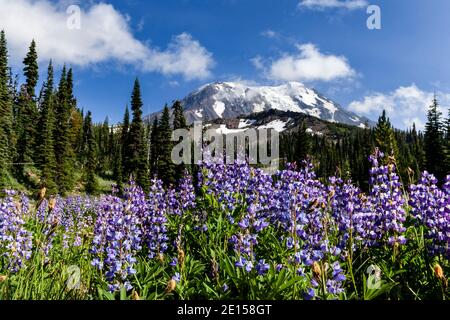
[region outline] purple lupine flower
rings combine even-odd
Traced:
[[[314,289],[310,288],[304,293],[304,296],[303,296],[305,300],[313,300],[315,297],[315,293]]]
[[[379,165],[380,160],[384,157],[383,153],[376,149],[373,155],[368,158],[372,163],[372,168],[370,171],[370,182],[371,189],[368,200],[374,214],[371,220],[371,227],[370,240],[375,244],[381,241],[387,241],[390,245],[405,243],[404,233],[406,229],[403,225],[406,219],[406,212],[404,208],[405,200],[403,194],[399,176],[397,175],[395,165],[391,162],[387,165]]]
[[[141,189],[132,185],[125,193],[125,201],[115,196],[104,196],[99,203],[97,219],[95,224],[93,244],[90,252],[95,256],[91,264],[101,269],[106,269],[106,278],[109,283],[109,291],[115,291],[123,287],[128,290],[132,287],[127,279],[129,275],[133,275],[136,272],[133,267],[136,262],[135,254],[141,249],[141,242],[142,232],[141,228],[142,222],[141,213],[136,206],[140,204],[133,201],[141,196]]]
[[[177,272],[172,278],[175,282],[179,283],[181,281],[181,277],[180,273]]]
[[[169,209],[167,202],[167,194],[163,187],[162,181],[154,179],[151,186],[149,196],[147,203],[148,212],[143,219],[144,239],[149,251],[149,257],[154,258],[161,254],[164,254],[168,247],[167,224],[167,214]]]
[[[265,275],[270,268],[269,264],[265,263],[265,260],[263,259],[261,259],[256,266],[256,270],[259,276],[260,275]]]
[[[24,206],[27,206],[27,198],[22,196],[20,202],[14,202],[15,191],[9,190],[3,190],[6,196],[4,199],[0,199],[0,256],[4,256],[6,259],[6,268],[11,272],[16,272],[18,271],[26,266],[25,262],[30,259],[32,251],[32,234],[25,229],[24,212]]]
[[[178,260],[175,256],[169,264],[171,266],[177,266],[178,262]]]
[[[422,175],[417,185],[410,185],[410,196],[409,204],[411,207],[411,214],[414,218],[417,224],[425,226],[427,231],[426,236],[428,239],[428,248],[431,255],[445,254],[450,258],[450,176],[447,176],[446,181],[441,190],[437,185],[438,181],[433,175],[425,171]]]

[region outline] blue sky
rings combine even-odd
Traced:
[[[146,112],[156,111],[174,99],[181,98],[204,83],[215,81],[244,81],[257,84],[275,84],[290,80],[302,82],[317,89],[346,108],[376,120],[382,109],[386,108],[395,125],[403,129],[415,121],[420,128],[424,123],[426,109],[434,92],[438,94],[444,112],[450,103],[450,21],[447,17],[450,7],[449,0],[371,0],[190,0],[144,1],[130,0],[88,1],[0,0],[0,28],[6,29],[12,63],[16,72],[20,71],[20,64],[31,38],[36,38],[43,71],[51,56],[59,67],[65,61],[74,68],[76,82],[75,87],[80,106],[93,111],[95,121],[102,121],[107,116],[114,122],[121,120],[125,106],[129,101],[134,77],[140,77]],[[381,10],[381,30],[369,30],[366,25],[368,5],[378,5]],[[66,20],[74,13],[65,11],[72,4],[80,5],[80,29],[67,29]],[[6,14],[11,11],[15,12],[13,20]]]

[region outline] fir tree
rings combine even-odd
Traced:
[[[8,55],[6,39],[3,29],[0,33],[0,189],[5,187],[11,160],[14,155],[14,130],[12,129],[13,123],[13,113],[11,97],[9,91],[9,86]]]
[[[445,149],[446,155],[445,172],[446,174],[450,174],[450,108],[448,111],[448,116],[446,120],[445,133]]]
[[[173,128],[174,130],[183,129],[187,128],[186,120],[184,115],[183,108],[180,101],[176,100],[173,105],[172,107],[173,117]],[[174,168],[174,179],[176,183],[182,179],[184,174],[185,169],[185,165],[183,164],[179,164],[181,165],[176,165]],[[174,143],[179,143],[180,141],[176,142]]]
[[[186,120],[184,115],[184,111],[180,101],[176,100],[173,105],[172,107],[174,120],[173,121],[173,129],[175,130],[185,128],[187,127]]]
[[[411,169],[415,169],[413,170],[418,173],[422,171],[425,167],[426,159],[425,152],[423,146],[422,140],[419,133],[417,131],[415,123],[413,123],[413,126],[411,130],[411,142],[410,140],[412,153],[414,156],[415,161],[416,159],[416,167]]]
[[[387,118],[385,110],[383,110],[382,114],[379,118],[377,125],[375,128],[375,142],[377,147],[383,152],[387,155],[393,155],[395,159],[398,159],[399,152],[397,142],[395,138],[394,131],[390,122],[389,118]]]
[[[425,141],[426,168],[429,172],[434,174],[441,182],[446,174],[444,165],[445,161],[445,151],[441,118],[441,113],[439,110],[439,106],[436,95],[428,111],[427,119],[428,118],[425,128],[424,143]]]
[[[133,116],[129,133],[129,143],[131,151],[130,158],[130,171],[134,176],[138,185],[140,185],[144,190],[148,189],[150,184],[147,160],[146,144],[144,140],[144,127],[142,119],[142,109],[143,103],[141,98],[140,85],[138,79],[136,79],[134,85],[131,102],[131,107]]]
[[[26,91],[28,95],[33,100],[35,95],[35,90],[38,80],[39,76],[38,67],[36,47],[36,44],[34,40],[32,40],[29,50],[26,56],[23,61],[24,67],[23,71],[26,78]]]
[[[160,146],[159,141],[159,135],[158,118],[159,117],[155,116],[152,127],[150,137],[150,171],[152,176],[156,176],[157,174],[157,170],[159,155],[159,150],[158,150]]]
[[[54,128],[54,92],[53,94],[54,79],[52,62],[50,61],[48,68],[48,72],[47,79],[44,85],[40,116],[38,124],[38,132],[36,141],[37,143],[37,160],[42,172],[41,180],[41,184],[47,188],[49,194],[56,194],[58,189],[55,181],[56,175],[56,163],[53,132]]]
[[[120,195],[123,191],[123,178],[122,167],[123,169],[122,162],[122,155],[120,151],[120,148],[118,148],[119,153],[118,151],[116,158],[115,156],[114,160],[113,175]]]
[[[86,124],[87,151],[86,176],[85,192],[92,195],[97,193],[98,189],[98,185],[95,174],[97,164],[96,163],[96,156],[95,158],[96,150],[96,145],[92,125],[92,118],[91,113],[92,112],[88,111],[85,122]]]
[[[310,152],[311,145],[310,144],[310,137],[306,130],[307,130],[306,123],[303,121],[301,125],[295,135],[295,144],[294,159],[297,163],[300,166],[303,160],[305,160]]]
[[[157,168],[158,176],[165,184],[167,186],[174,184],[174,165],[171,158],[172,146],[171,135],[172,137],[172,132],[170,124],[170,112],[167,104],[164,108],[159,124],[158,131],[158,135],[159,139],[158,143],[159,147],[157,151],[158,155]]]
[[[124,117],[121,129],[121,134],[120,138],[122,147],[121,150],[121,163],[122,169],[121,171],[123,180],[127,180],[131,172],[130,157],[131,153],[131,149],[129,135],[130,122],[130,118],[128,106],[126,106]],[[128,181],[123,181],[126,182]]]
[[[61,193],[65,194],[72,189],[74,181],[73,171],[74,161],[74,152],[72,144],[71,127],[70,129],[72,109],[73,106],[69,90],[70,90],[70,85],[68,81],[66,68],[64,65],[62,72],[56,97],[56,123],[54,135],[57,138],[55,142],[55,153],[57,161],[57,182]]]
[[[102,126],[100,127],[98,139],[99,165],[98,171],[105,173],[111,168],[110,160],[109,155],[110,157],[110,144],[109,140],[110,138],[109,125],[109,121],[108,116],[104,121]]]
[[[38,79],[38,68],[36,46],[34,39],[30,46],[28,53],[23,61],[24,65],[23,71],[26,79],[25,83],[21,88],[18,99],[16,127],[18,140],[17,157],[18,155],[17,161],[21,164],[17,167],[19,175],[23,175],[24,163],[33,163],[35,155],[35,144],[36,130],[35,130],[38,117],[35,98],[35,90]]]

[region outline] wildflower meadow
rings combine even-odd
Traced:
[[[225,299],[354,300],[388,299],[392,300],[445,299],[450,297],[448,288],[450,225],[450,176],[441,182],[428,172],[423,172],[418,182],[406,186],[397,175],[395,160],[376,150],[370,157],[370,191],[366,193],[354,184],[339,177],[318,178],[310,162],[290,166],[272,176],[244,162],[230,164],[202,162],[194,177],[187,172],[177,188],[165,188],[160,180],[152,180],[150,191],[146,193],[132,181],[120,193],[115,189],[108,195],[98,196],[47,197],[44,188],[36,199],[31,199],[19,192],[5,190],[0,203],[0,299],[153,300]]]

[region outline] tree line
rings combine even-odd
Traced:
[[[33,39],[23,62],[23,81],[19,84],[19,75],[13,75],[8,63],[8,53],[5,32],[1,30],[0,35],[0,189],[9,188],[18,184],[30,189],[46,188],[48,194],[66,194],[76,191],[94,194],[99,191],[99,179],[115,180],[120,188],[130,177],[135,179],[139,185],[148,188],[151,175],[164,174],[163,180],[167,184],[173,184],[181,176],[182,168],[174,166],[170,160],[171,150],[171,132],[173,125],[177,128],[185,127],[186,123],[181,105],[177,100],[173,106],[175,119],[172,124],[169,108],[166,106],[160,120],[156,119],[152,126],[144,121],[142,111],[143,104],[138,78],[135,81],[131,96],[131,112],[126,108],[123,122],[115,126],[110,125],[108,119],[99,124],[93,123],[91,111],[85,112],[79,108],[73,90],[73,70],[64,66],[61,71],[58,84],[52,62],[48,65],[46,78],[38,92],[39,70],[36,43]]]
[[[171,141],[172,130],[188,127],[180,101],[176,101],[170,106],[166,105],[160,117],[154,117],[152,123],[143,118],[141,90],[139,80],[135,80],[131,94],[130,107],[126,106],[123,119],[120,124],[110,125],[107,117],[103,123],[93,123],[91,112],[80,109],[73,91],[74,76],[72,69],[63,66],[57,81],[52,61],[48,65],[46,78],[38,92],[39,69],[36,44],[33,40],[23,61],[23,82],[17,75],[13,75],[8,63],[8,53],[5,33],[0,31],[0,189],[9,188],[19,185],[32,190],[46,187],[48,194],[80,192],[95,194],[102,191],[103,181],[115,181],[120,192],[127,181],[132,178],[147,191],[151,178],[157,176],[167,185],[176,185],[185,168],[181,165],[174,165],[171,159],[172,146],[176,143]],[[336,175],[351,179],[364,189],[368,187],[369,169],[368,157],[376,146],[395,159],[403,182],[407,183],[418,179],[419,172],[425,170],[435,174],[441,182],[450,171],[450,114],[445,120],[439,110],[438,102],[435,97],[428,111],[428,120],[424,132],[418,131],[415,126],[405,131],[394,129],[384,111],[374,128],[365,129],[337,124],[328,124],[333,137],[309,134],[304,123],[294,132],[281,134],[280,154],[286,162],[299,162],[309,157],[316,163],[318,174],[322,177]],[[188,168],[195,171],[195,165]]]
[[[329,124],[331,136],[312,135],[306,132],[307,128],[304,123],[294,132],[282,136],[280,151],[286,162],[299,162],[308,157],[317,164],[317,172],[320,177],[339,176],[343,178],[350,179],[360,185],[364,190],[368,190],[369,180],[369,166],[368,157],[376,147],[385,152],[387,156],[395,159],[400,176],[404,183],[408,184],[417,181],[421,172],[425,170],[434,174],[441,184],[450,172],[450,110],[447,118],[445,120],[439,109],[438,99],[434,97],[427,114],[427,121],[424,132],[418,131],[414,123],[409,130],[398,130],[393,127],[384,110],[381,115],[375,127],[366,129],[338,124]]]

